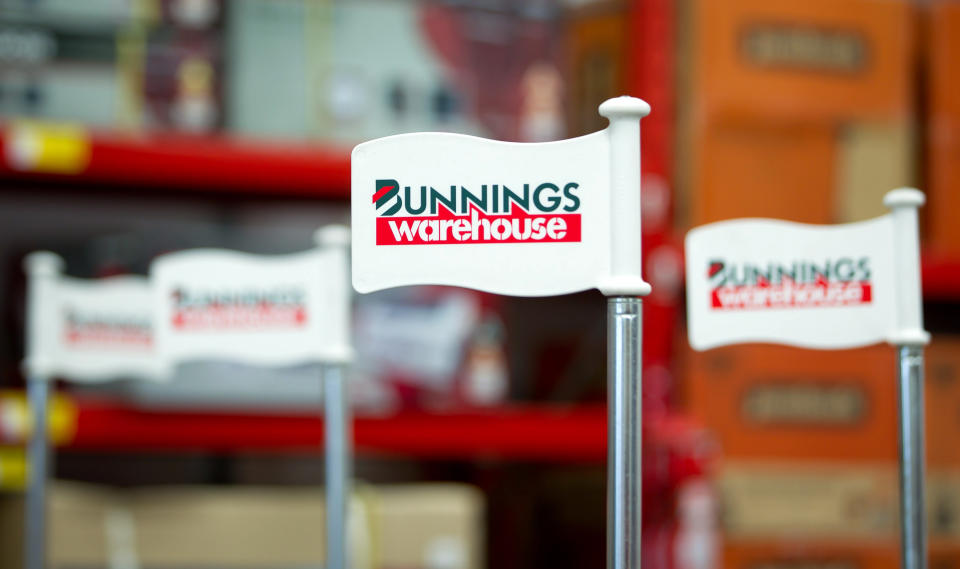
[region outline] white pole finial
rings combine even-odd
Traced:
[[[54,375],[56,364],[54,324],[57,320],[55,298],[58,280],[65,264],[60,256],[48,251],[38,251],[25,256],[23,264],[27,277],[25,358],[23,364],[24,371],[30,378],[48,380]]]
[[[884,204],[892,210],[893,228],[893,246],[896,286],[896,323],[888,341],[892,344],[904,346],[923,346],[930,342],[930,334],[923,329],[922,300],[917,208],[925,203],[925,195],[915,188],[898,188],[887,193],[884,198]]]
[[[29,254],[24,258],[23,267],[29,277],[44,277],[57,276],[62,272],[64,265],[63,259],[57,254],[47,251],[38,251]]]
[[[641,179],[640,156],[640,120],[650,113],[650,105],[641,99],[623,96],[607,100],[599,106],[599,113],[610,120],[608,131],[610,147],[610,236],[611,274],[605,278],[598,288],[607,296],[644,296],[650,293],[652,287],[642,279],[641,236]]]
[[[343,330],[342,338],[350,338],[351,304],[353,293],[349,283],[350,263],[351,229],[343,224],[332,224],[321,227],[314,232],[314,240],[318,248],[326,254],[336,255],[337,259],[336,263],[342,268],[342,274],[346,277],[343,281],[331,282],[331,300],[336,299],[334,303],[336,315],[331,317],[331,322],[338,322],[337,326]],[[329,356],[329,360],[337,360],[346,364],[352,361],[354,353],[349,341],[337,347],[328,346],[327,350],[339,352],[339,357]]]

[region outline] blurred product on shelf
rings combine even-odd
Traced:
[[[5,0],[0,11],[0,60],[5,64],[0,73],[0,115],[25,116],[41,119],[75,121],[102,128],[139,128],[144,126],[192,132],[211,132],[223,123],[220,82],[220,52],[221,0],[155,0],[144,2],[101,1],[85,3],[82,10],[62,1],[36,2]]]
[[[706,0],[691,0],[690,24],[694,32],[685,40],[687,56],[693,60],[684,98],[691,110],[685,116],[685,138],[696,167],[685,182],[685,225],[694,226],[731,217],[773,217],[809,223],[833,223],[860,220],[883,213],[880,197],[887,189],[910,184],[915,178],[912,109],[913,4],[905,0],[878,3],[870,0],[829,1],[777,4],[753,0],[717,3]]]
[[[130,49],[140,49],[146,53],[143,65],[143,77],[139,79],[141,91],[132,95],[133,103],[140,111],[136,113],[146,128],[164,130],[175,130],[193,133],[205,133],[219,130],[223,124],[222,43],[217,31],[205,31],[202,35],[193,30],[187,31],[171,29],[158,31],[149,35],[145,45]]]
[[[404,287],[370,295],[362,295],[358,298],[355,325],[357,356],[354,374],[357,403],[363,408],[365,398],[370,398],[381,409],[426,408],[431,409],[496,404],[503,401],[508,390],[508,371],[506,367],[502,325],[489,300],[493,298],[474,291],[445,287]]]
[[[956,72],[956,63],[960,54],[960,4],[944,0],[935,0],[924,7],[924,45],[926,80],[924,87],[927,95],[926,108],[927,181],[931,207],[927,209],[928,247],[935,251],[955,256],[960,254],[960,223],[957,223],[956,213],[960,208],[960,79]]]
[[[413,409],[450,410],[503,403],[508,389],[508,371],[506,367],[502,326],[492,303],[484,300],[485,296],[474,291],[442,287],[407,287],[376,294],[357,296],[353,329],[357,360],[350,372],[352,405],[361,413],[382,414]],[[185,408],[278,411],[303,411],[320,408],[323,397],[318,366],[302,365],[277,369],[226,362],[203,361],[181,364],[172,380],[162,383],[134,382],[81,391],[119,394],[146,408]]]
[[[57,9],[46,14],[55,24],[24,17],[34,14],[25,3],[8,11],[0,2],[0,107],[0,116],[26,116],[45,119],[79,121],[92,125],[103,126],[116,126],[120,103],[120,84],[124,73],[117,63],[117,33],[110,20],[100,21],[94,8],[88,15],[89,19],[68,14],[66,3],[57,3],[66,8],[61,15]]]
[[[120,559],[137,566],[182,569],[198,567],[238,568],[297,567],[320,567],[324,559],[323,528],[323,494],[321,488],[176,486],[121,489],[59,482],[50,488],[49,568],[114,566]],[[484,566],[484,499],[476,488],[460,484],[360,486],[352,499],[354,567],[360,569],[478,569]],[[8,520],[19,519],[22,502],[18,496],[0,494],[0,561],[4,567],[20,567],[19,524],[7,524]]]
[[[897,455],[897,413],[895,384],[896,370],[894,349],[886,345],[846,350],[814,352],[792,347],[764,345],[739,345],[689,354],[686,401],[691,414],[716,436],[725,459],[814,460],[835,460],[865,462],[894,462]]]
[[[499,138],[515,139],[520,135],[514,125],[520,120],[522,75],[540,61],[528,59],[543,50],[550,21],[524,21],[516,15],[443,3],[360,1],[319,4],[300,0],[239,0],[231,4],[227,21],[230,68],[228,79],[230,129],[243,134],[296,137],[312,136],[337,141],[355,142],[403,132],[424,131],[452,131],[473,134],[493,134]],[[544,131],[538,126],[537,136],[553,134],[554,125]]]

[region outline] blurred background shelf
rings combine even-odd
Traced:
[[[606,459],[607,408],[600,404],[540,404],[509,404],[491,408],[449,412],[407,411],[377,416],[356,416],[353,424],[355,449],[359,455],[399,455],[410,458],[450,460],[509,460],[600,463]],[[58,447],[75,451],[138,452],[160,451],[229,453],[266,451],[319,453],[322,449],[324,426],[323,417],[305,412],[276,412],[200,409],[147,409],[102,398],[66,396],[59,398],[51,414],[53,438]],[[692,456],[699,431],[690,423],[674,416],[653,417],[645,428],[646,443],[654,450],[671,452],[685,447]],[[0,422],[8,427],[0,432],[0,444],[17,445],[23,441],[24,398],[21,392],[10,392],[1,397]],[[700,452],[709,453],[708,446],[700,444]]]
[[[272,142],[239,139],[230,136],[146,133],[130,134],[96,132],[77,127],[0,124],[0,180],[19,180],[45,182],[51,184],[124,186],[168,191],[193,190],[274,196],[347,199],[349,193],[350,160],[348,147],[314,143]]]
[[[922,257],[922,276],[923,292],[925,300],[944,301],[960,301],[960,254],[928,253]]]

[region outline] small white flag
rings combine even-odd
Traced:
[[[345,249],[329,248],[282,256],[261,256],[223,250],[194,250],[169,254],[155,259],[151,273],[154,282],[157,311],[157,351],[165,365],[194,360],[221,360],[267,366],[284,366],[318,362],[339,363],[349,359],[349,297]]]
[[[124,276],[90,280],[65,277],[59,274],[62,262],[55,254],[42,252],[31,255],[27,263],[29,277],[31,281],[28,305],[28,355],[26,360],[28,371],[39,380],[57,377],[72,381],[91,382],[124,378],[159,379],[159,370],[155,356],[152,304],[152,293],[147,278]]]
[[[897,212],[863,222],[820,226],[765,219],[740,219],[718,222],[692,229],[686,237],[686,263],[688,330],[691,346],[699,350],[735,343],[755,342],[778,343],[811,348],[846,348],[888,341],[903,341],[904,320],[897,316],[900,305],[919,304],[919,285],[904,286],[920,279],[916,253],[915,208],[921,197],[907,209],[913,211],[913,261],[895,258],[897,248],[910,249],[909,243],[895,246]],[[911,328],[921,329],[917,314]],[[918,296],[914,299],[897,297],[904,294]],[[904,289],[916,288],[915,294]]]
[[[596,288],[612,293],[645,294],[648,287],[639,276],[639,154],[640,118],[650,111],[643,101],[624,97],[606,102],[600,112],[611,119],[611,128],[575,139],[539,144],[508,143],[450,133],[422,133],[392,136],[357,145],[352,154],[352,204],[353,284],[358,291],[367,292],[400,285],[431,284],[463,286],[497,293],[524,296],[554,295]],[[618,234],[613,219],[623,217],[629,237],[624,238],[631,270],[625,270],[612,259],[611,247]],[[617,184],[624,189],[625,198],[611,188]]]

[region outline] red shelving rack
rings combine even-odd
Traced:
[[[61,184],[95,183],[105,185],[171,190],[179,189],[266,195],[348,199],[350,183],[350,149],[317,144],[301,143],[249,141],[223,137],[168,134],[128,134],[91,131],[80,128],[73,129],[68,141],[82,157],[65,172],[39,164],[35,167],[17,164],[9,152],[15,130],[13,124],[0,124],[0,180],[29,180]]]
[[[357,416],[353,424],[355,447],[359,454],[382,454],[424,458],[459,459],[493,458],[599,462],[606,456],[606,410],[604,406],[511,405],[500,407],[452,412],[407,411],[381,416]],[[323,419],[318,408],[316,415],[307,411],[269,412],[214,410],[165,410],[138,408],[122,402],[84,398],[69,399],[72,410],[72,424],[61,447],[78,450],[121,451],[199,451],[216,452],[261,451],[320,452],[323,442]],[[22,444],[21,437],[8,432],[6,444]]]

